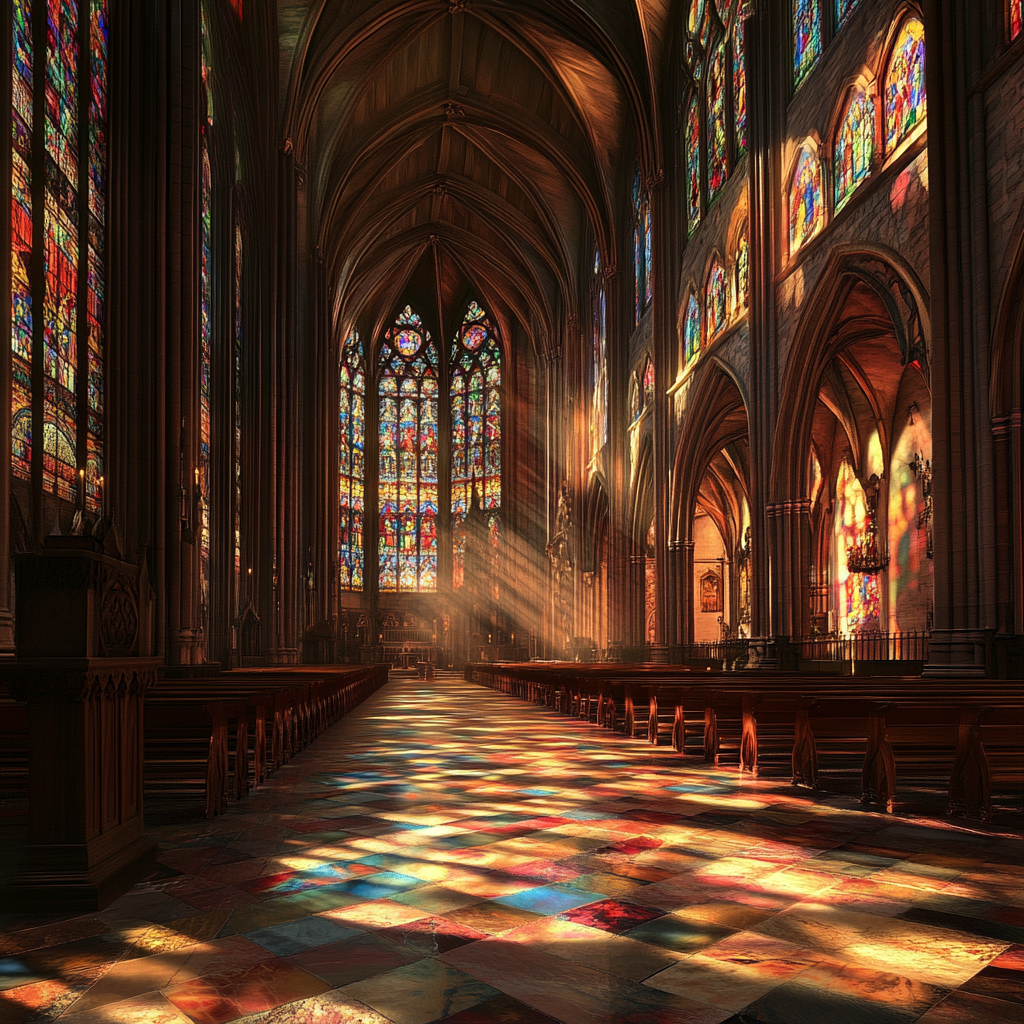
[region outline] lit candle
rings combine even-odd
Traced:
[[[80,485],[79,498],[81,507],[84,511],[85,505],[85,472],[83,468],[79,470]]]
[[[99,487],[100,507],[100,513],[101,517],[105,516],[105,500],[104,481],[104,477],[101,475],[98,480]]]

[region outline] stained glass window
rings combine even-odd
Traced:
[[[106,0],[91,0],[89,33],[91,90],[89,108],[88,227],[87,280],[87,398],[85,504],[92,511],[100,511],[102,495],[104,447],[103,429],[104,417],[104,382],[103,367],[105,308],[106,181],[107,59],[107,15]]]
[[[494,326],[484,309],[473,300],[469,306],[452,348],[452,379],[450,388],[453,427],[452,448],[451,503],[453,533],[453,588],[459,589],[464,583],[465,523],[473,502],[475,490],[487,520],[490,539],[496,549],[499,542],[501,503],[501,353]]]
[[[810,149],[806,147],[801,150],[794,170],[790,192],[790,252],[795,253],[804,242],[816,234],[823,224],[824,210],[820,161],[816,154]]]
[[[43,487],[67,500],[76,500],[78,460],[78,368],[79,223],[78,208],[79,184],[79,28],[77,4],[70,0],[47,0],[48,53],[45,68],[45,156],[46,178],[43,201],[45,286],[43,300]]]
[[[861,90],[852,97],[836,138],[834,175],[836,211],[842,209],[860,183],[870,172],[874,154],[875,132],[874,101]]]
[[[652,297],[652,232],[651,213],[649,196],[641,186],[639,169],[634,176],[632,193],[634,209],[634,257],[636,306],[635,313],[637,323],[649,305]]]
[[[653,408],[655,397],[655,370],[653,361],[649,358],[646,361],[642,382],[643,390],[643,399],[645,408]]]
[[[366,377],[364,351],[358,331],[353,331],[343,345],[339,365],[339,588],[344,591],[362,591],[364,583],[364,509],[365,463],[365,411]]]
[[[703,37],[707,30],[705,14],[706,0],[691,0],[690,8],[688,18],[688,31],[691,36],[698,37]]]
[[[437,587],[438,462],[438,389],[439,363],[437,349],[419,314],[407,305],[383,339],[379,363],[379,587],[382,592],[434,592]]]
[[[841,26],[857,5],[858,0],[835,0],[836,18],[837,25]]]
[[[747,111],[745,65],[745,33],[744,22],[741,18],[737,18],[733,36],[733,115],[735,127],[737,156],[745,152],[747,148]]]
[[[726,182],[727,168],[725,114],[726,67],[725,43],[723,39],[715,48],[710,61],[707,85],[707,157],[708,197],[709,203],[714,200]]]
[[[32,407],[33,311],[31,277],[33,258],[33,223],[32,172],[34,88],[33,79],[33,29],[31,0],[13,0],[12,138],[11,255],[12,325],[12,470],[16,476],[30,480],[32,460]]]
[[[603,283],[600,278],[600,268],[599,261],[595,260],[595,276],[592,292],[592,366],[593,380],[592,403],[590,423],[591,443],[591,456],[595,455],[608,440],[608,395],[606,333],[606,298]]]
[[[684,324],[684,338],[685,358],[688,362],[699,354],[702,342],[701,317],[700,305],[696,296],[691,293],[686,309]]]
[[[12,469],[14,476],[31,481],[34,460],[41,460],[43,489],[95,512],[101,511],[103,471],[106,167],[107,69],[107,0],[12,0],[11,346],[12,360]],[[42,407],[42,444],[33,445],[33,409]],[[36,62],[34,34],[45,25],[46,53]],[[42,109],[35,110],[36,70],[43,76]],[[34,224],[41,220],[42,252],[34,251]],[[41,370],[42,391],[33,388],[33,370]],[[36,294],[35,271],[42,269],[42,294]],[[33,179],[33,169],[42,166],[42,181]],[[87,161],[79,159],[82,148],[88,151]]]
[[[707,279],[705,304],[706,308],[707,339],[709,343],[725,327],[727,316],[727,281],[724,265],[716,257],[712,263]]]
[[[700,222],[701,210],[700,130],[700,105],[698,96],[695,92],[691,100],[687,117],[686,132],[687,203],[689,229],[692,234]]]
[[[737,305],[746,308],[749,303],[749,243],[746,224],[744,225],[739,236],[735,260],[736,270],[736,297]]]
[[[1017,38],[1021,31],[1022,23],[1022,0],[1010,0],[1009,9],[1009,19],[1010,39],[1012,40]]]
[[[234,341],[233,345],[234,407],[234,561],[236,608],[241,608],[243,596],[241,590],[241,515],[242,493],[242,460],[241,456],[242,440],[241,411],[242,379],[242,262],[243,256],[241,227],[237,222],[235,226],[234,309]]]
[[[821,17],[820,0],[793,0],[794,76],[795,85],[799,85],[814,66],[822,51],[821,32]]]
[[[208,607],[209,566],[210,562],[210,512],[209,505],[211,474],[211,389],[212,315],[212,242],[211,219],[212,193],[211,170],[205,129],[201,143],[200,251],[201,261],[199,354],[199,450],[196,482],[201,496],[200,531],[200,579],[204,606]]]
[[[885,115],[887,152],[891,150],[910,134],[913,129],[924,120],[926,114],[924,26],[919,19],[911,17],[903,23],[890,59],[885,84]]]

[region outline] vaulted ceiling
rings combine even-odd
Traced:
[[[439,318],[448,317],[470,292],[509,320],[518,321],[539,348],[558,335],[596,238],[607,266],[619,261],[629,182],[638,155],[646,174],[662,165],[655,113],[670,26],[667,0],[279,0],[281,110],[284,133],[307,180],[309,210],[331,284],[336,327],[345,329],[358,320],[379,326],[407,296],[415,298]],[[446,335],[454,325],[439,323]]]

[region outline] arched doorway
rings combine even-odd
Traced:
[[[677,558],[676,591],[677,605],[675,643],[705,643],[733,637],[753,635],[754,625],[753,565],[750,535],[750,453],[746,402],[734,378],[719,364],[712,361],[693,389],[689,404],[691,409],[678,446],[674,477],[673,520]]]

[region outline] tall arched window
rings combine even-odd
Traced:
[[[438,390],[439,362],[436,348],[419,315],[407,305],[383,339],[379,363],[379,589],[383,592],[434,592],[437,586],[438,448]]]
[[[688,35],[685,52],[685,70],[688,74],[690,94],[685,104],[686,116],[683,134],[685,149],[688,230],[691,234],[700,222],[704,206],[714,203],[747,146],[747,116],[743,27],[739,15],[740,3],[736,0],[721,0],[706,3],[702,0],[691,0],[687,25]]]
[[[243,597],[241,586],[241,559],[242,445],[241,411],[242,385],[242,304],[241,300],[242,276],[242,237],[241,226],[236,222],[235,228],[234,307],[233,378],[234,384],[233,403],[234,425],[234,515],[234,564],[236,609],[241,609]]]
[[[794,84],[798,87],[813,68],[822,52],[821,23],[821,13],[820,0],[793,0]]]
[[[689,106],[686,129],[687,204],[689,230],[691,234],[699,224],[701,215],[701,180],[700,157],[700,108],[698,96],[694,93]]]
[[[684,321],[684,343],[685,358],[688,363],[699,354],[702,342],[702,330],[700,304],[695,294],[691,294],[686,309]]]
[[[634,261],[635,275],[636,321],[638,322],[649,306],[652,298],[652,227],[649,194],[642,188],[639,169],[635,173],[632,190],[634,217]]]
[[[860,183],[870,172],[874,156],[875,134],[875,112],[873,99],[861,90],[854,94],[850,101],[836,137],[834,167],[835,193],[835,207],[837,212],[846,204]]]
[[[795,253],[803,243],[815,235],[821,228],[824,218],[824,205],[820,162],[816,153],[806,145],[800,152],[796,162],[791,183],[789,202],[790,208],[790,254]]]
[[[721,261],[716,257],[713,261],[708,274],[705,293],[706,322],[707,332],[706,338],[708,343],[716,337],[725,326],[727,317],[727,282],[725,269]]]
[[[607,361],[606,298],[601,274],[599,254],[595,254],[594,277],[591,294],[592,340],[592,394],[590,426],[591,440],[591,456],[596,455],[608,440],[608,394]]]
[[[201,498],[199,530],[200,552],[200,584],[203,609],[209,606],[210,551],[211,413],[212,302],[212,182],[209,152],[209,130],[212,123],[208,74],[204,45],[202,68],[207,115],[201,126],[200,153],[200,302],[198,381],[199,408],[198,459],[196,482]]]
[[[476,301],[471,301],[452,348],[451,400],[453,433],[452,448],[451,504],[453,533],[453,587],[458,590],[464,582],[465,524],[476,492],[487,520],[491,542],[496,548],[499,540],[501,505],[501,353],[494,327],[486,312]]]
[[[15,0],[12,5],[12,127],[11,222],[12,470],[16,477],[31,481],[33,465],[41,463],[43,490],[96,512],[101,510],[104,406],[103,370],[105,282],[107,11],[105,0],[66,0],[62,3]],[[45,75],[43,111],[35,111],[35,74]],[[45,22],[45,52],[36,53],[37,20]],[[36,251],[33,226],[42,219],[42,251]],[[86,133],[88,160],[80,161],[80,134]],[[33,180],[33,167],[45,166],[44,181]],[[42,444],[35,444],[33,421],[38,419]],[[32,379],[38,370],[42,388]]]
[[[743,19],[738,17],[733,32],[733,119],[735,126],[737,155],[745,153],[747,149],[747,114],[745,64],[745,31]]]
[[[364,350],[358,330],[353,330],[343,345],[339,363],[339,589],[343,591],[362,591],[364,583],[364,567],[365,403],[366,386]]]
[[[649,356],[646,361],[642,380],[644,408],[653,408],[655,399],[655,367],[652,359]]]
[[[926,112],[925,71],[925,50],[924,27],[919,19],[911,17],[905,20],[899,31],[889,63],[885,81],[885,106],[886,148],[889,153],[912,132],[914,128],[924,120]]]
[[[1010,0],[1009,5],[1009,31],[1010,39],[1013,40],[1020,34],[1022,26],[1022,0]]]
[[[724,185],[727,177],[727,166],[725,114],[726,71],[725,40],[723,37],[714,48],[709,65],[707,88],[707,166],[709,202],[713,201]]]
[[[738,238],[735,259],[736,289],[736,302],[738,307],[746,308],[749,304],[749,248],[748,229],[745,223],[741,229]]]

